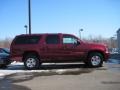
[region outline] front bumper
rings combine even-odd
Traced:
[[[104,61],[107,61],[110,57],[110,53],[108,52],[107,51],[104,55]]]

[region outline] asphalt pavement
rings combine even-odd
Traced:
[[[26,70],[23,65],[23,63],[20,63],[14,62],[6,68],[1,68],[0,71],[0,90],[120,90],[120,59],[118,58],[110,58],[109,61],[103,64],[103,67],[99,68],[88,68],[82,63],[76,63],[62,64],[64,63],[56,64],[55,63],[49,64],[43,64],[41,68],[38,70]]]

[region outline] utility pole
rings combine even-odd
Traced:
[[[116,37],[112,37],[110,38],[111,40],[111,48],[115,48],[114,42],[114,38]]]
[[[28,11],[29,23],[29,34],[31,34],[31,0],[28,0]]]

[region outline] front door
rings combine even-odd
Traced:
[[[82,45],[80,45],[80,41],[78,44],[78,39],[76,37],[69,35],[63,35],[63,40],[62,41],[63,45],[62,43],[63,49],[63,56],[64,56],[66,60],[80,60],[81,59],[83,55],[81,54],[83,54],[82,49]]]

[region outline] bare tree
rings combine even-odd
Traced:
[[[0,47],[6,48],[10,48],[10,46],[12,39],[10,38],[5,38],[4,40],[0,40]]]
[[[107,45],[109,49],[112,48],[117,48],[117,42],[115,38],[110,39],[112,38],[105,38],[101,36],[100,35],[95,37],[95,36],[90,35],[86,38],[83,38],[84,41],[98,43]]]

